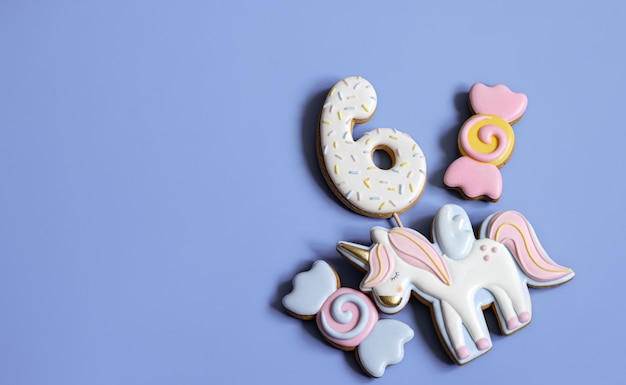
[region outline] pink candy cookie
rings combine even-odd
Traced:
[[[448,188],[457,189],[467,199],[483,199],[495,202],[499,200],[502,193],[502,178],[499,168],[506,164],[513,152],[515,141],[514,131],[511,126],[521,118],[527,107],[527,98],[525,94],[512,92],[507,86],[501,84],[489,87],[476,82],[470,90],[469,97],[470,106],[475,115],[469,118],[461,127],[458,138],[458,146],[462,156],[451,164],[444,175],[444,183]]]

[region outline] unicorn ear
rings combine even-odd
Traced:
[[[473,244],[476,239],[474,235],[471,223],[467,214],[459,205],[448,204],[441,207],[438,211],[433,222],[433,236],[435,243],[437,243],[445,255],[452,259],[457,260],[461,259],[468,255],[471,250]]]

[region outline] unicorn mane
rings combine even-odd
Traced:
[[[428,240],[422,234],[410,229],[396,227],[387,232],[387,242],[377,243],[370,249],[369,259],[369,273],[365,280],[364,287],[368,288],[375,287],[387,281],[394,272],[395,266],[395,257],[399,257],[403,261],[410,265],[419,269],[427,271],[435,275],[446,285],[451,285],[452,283],[448,270],[440,254]]]

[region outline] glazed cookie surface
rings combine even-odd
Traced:
[[[458,190],[466,199],[483,199],[495,202],[500,199],[503,187],[502,177],[499,169],[509,161],[515,145],[515,137],[512,125],[519,121],[527,107],[527,98],[525,94],[512,92],[507,86],[501,84],[490,87],[480,83],[476,83],[470,88],[469,99],[470,106],[475,115],[469,118],[460,129],[458,137],[458,147],[462,156],[453,162],[448,168],[444,176],[444,184],[449,188]]]
[[[480,239],[476,239],[468,216],[460,206],[444,205],[438,211],[433,222],[434,244],[417,231],[403,227],[389,229],[374,227],[371,232],[372,246],[365,246],[341,241],[336,248],[340,253],[367,274],[360,285],[362,290],[371,293],[378,308],[387,313],[395,313],[403,309],[413,293],[430,305],[434,320],[441,340],[450,357],[458,364],[465,364],[490,350],[492,345],[482,309],[493,306],[503,334],[509,335],[528,325],[532,317],[529,287],[549,287],[562,284],[574,278],[574,271],[552,261],[540,244],[530,223],[519,213],[512,211],[502,211],[488,217],[483,223]]]
[[[367,132],[357,140],[353,138],[353,125],[367,122],[373,116],[377,106],[377,95],[372,85],[363,77],[355,76],[343,79],[335,84],[328,93],[320,115],[317,149],[320,166],[327,182],[338,198],[353,211],[366,216],[387,218],[407,210],[415,204],[425,188],[426,176],[426,164],[424,154],[418,145],[408,134],[392,128],[378,128]],[[380,168],[375,164],[373,157],[375,151],[383,151],[389,155],[392,164],[389,169]]]
[[[341,288],[335,271],[327,262],[319,260],[314,262],[312,269],[297,274],[293,280],[293,290],[282,298],[283,306],[295,317],[305,319],[315,318],[318,328],[325,339],[337,348],[344,350],[355,350],[359,363],[367,374],[374,377],[379,377],[383,375],[387,366],[400,362],[404,355],[404,344],[413,338],[413,330],[405,324],[399,321],[387,319],[380,320],[376,308],[369,298],[361,292],[350,288]]]

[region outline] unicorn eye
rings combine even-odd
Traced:
[[[391,281],[393,281],[399,278],[399,272],[395,272],[393,276],[389,279],[391,279]]]

